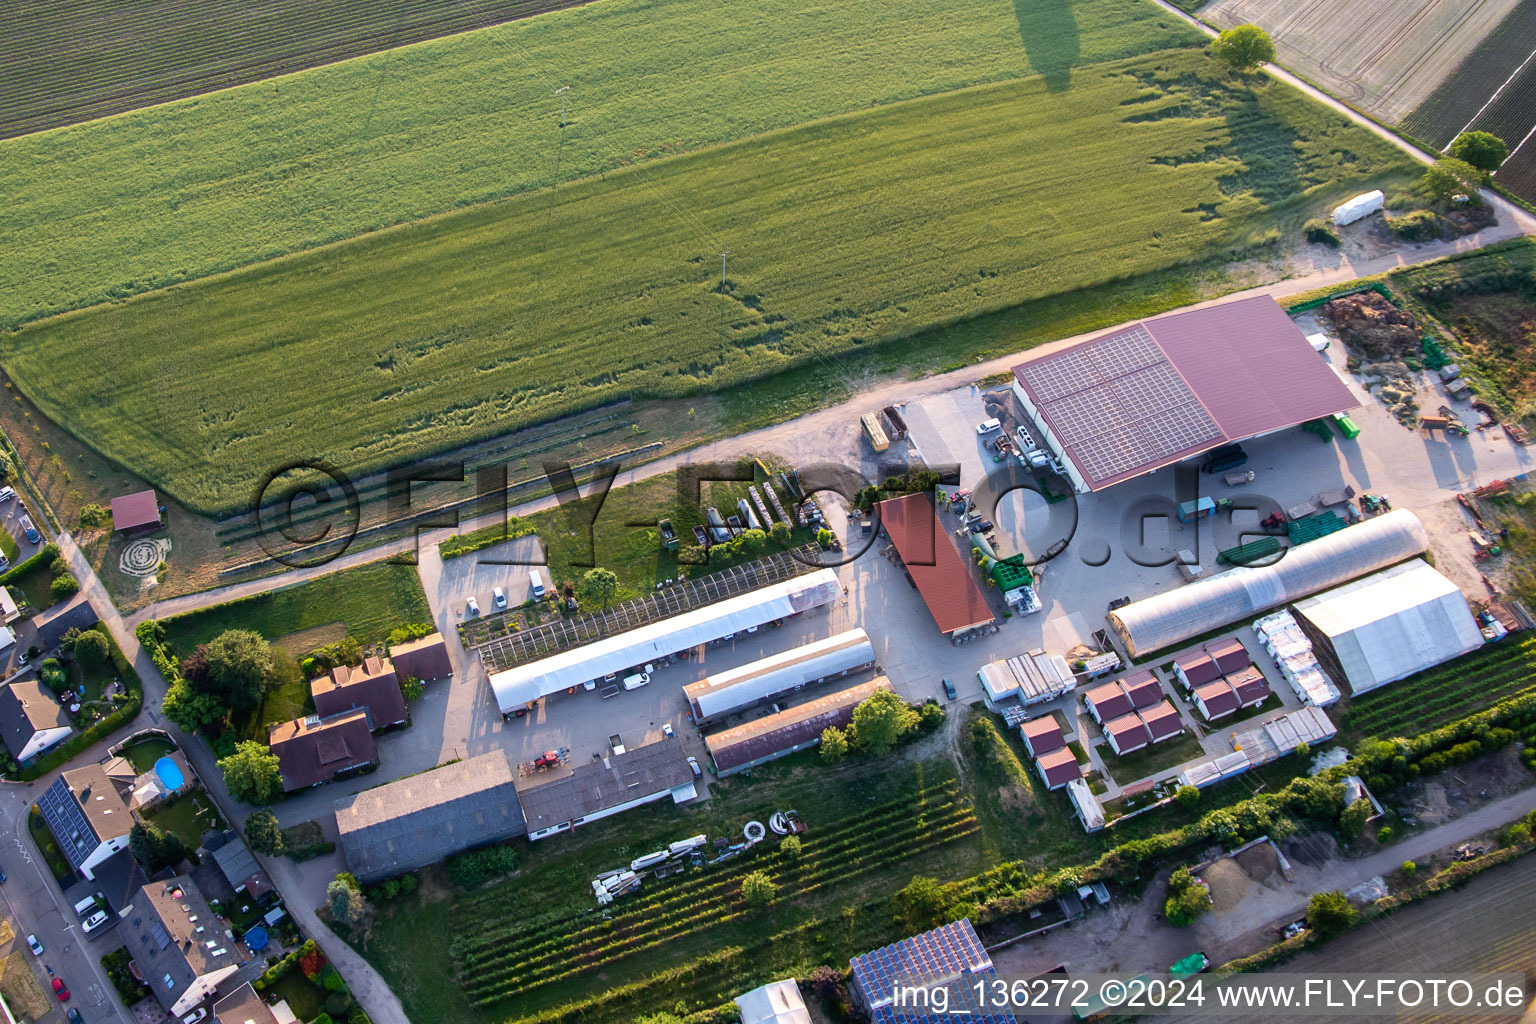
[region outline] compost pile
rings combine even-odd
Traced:
[[[1422,329],[1414,317],[1396,307],[1376,291],[1367,291],[1332,300],[1323,306],[1323,312],[1333,324],[1347,347],[1361,356],[1363,361],[1414,358],[1421,352]]]
[[[1406,361],[1420,359],[1423,329],[1412,315],[1398,308],[1376,291],[1366,291],[1330,301],[1321,309],[1353,356],[1351,363],[1361,380],[1398,420],[1408,427],[1417,426],[1419,413],[1418,385]]]

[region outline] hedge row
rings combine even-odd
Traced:
[[[49,542],[42,547],[32,556],[14,566],[0,575],[0,585],[11,583],[41,566],[50,564],[60,556],[60,549],[55,543]]]

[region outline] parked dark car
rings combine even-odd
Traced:
[[[942,682],[947,698],[951,701],[957,700],[957,692],[952,682],[948,678],[944,678]]]

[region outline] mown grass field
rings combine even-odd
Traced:
[[[868,0],[831,0],[811,7],[789,0],[608,0],[387,52],[53,132],[0,142],[0,237],[0,327],[242,265],[450,209],[878,104],[1037,73],[1064,89],[1075,66],[1198,41],[1192,30],[1144,0],[1100,0],[1073,8],[1060,0],[914,0],[897,6]],[[675,186],[655,197],[653,220],[687,211],[719,230],[723,224]],[[561,133],[558,85],[568,85],[570,125]]]
[[[1352,189],[1407,181],[1413,170],[1400,152],[1270,80],[1226,78],[1201,51],[1179,50],[1074,71],[1070,90],[1053,91],[1047,78],[1012,81],[863,111],[369,236],[343,245],[31,326],[7,340],[7,369],[51,419],[205,511],[246,502],[261,473],[282,459],[327,455],[353,474],[444,450],[616,398],[677,396],[726,387],[813,362],[854,371],[846,356],[924,328],[1273,241],[1279,228]],[[720,290],[717,251],[733,249],[725,290]]]
[[[0,41],[0,139],[84,121],[457,32],[461,32],[571,4],[573,0],[414,0],[387,4],[372,0],[259,0],[235,4],[229,0],[155,0],[123,4],[112,0],[23,0],[6,6],[6,29]]]
[[[269,640],[330,623],[342,622],[348,635],[364,645],[381,641],[397,626],[431,621],[431,613],[414,566],[379,562],[318,577],[297,585],[169,618],[164,621],[168,640],[182,657],[227,629],[238,628],[255,630]],[[296,657],[309,652],[293,651]]]

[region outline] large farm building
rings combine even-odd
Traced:
[[[1259,296],[1136,322],[1066,348],[1025,361],[1014,368],[1013,392],[1042,431],[1042,443],[1054,454],[1079,493],[1099,490],[1229,444],[1264,435],[1358,406],[1356,399],[1272,298]]]

